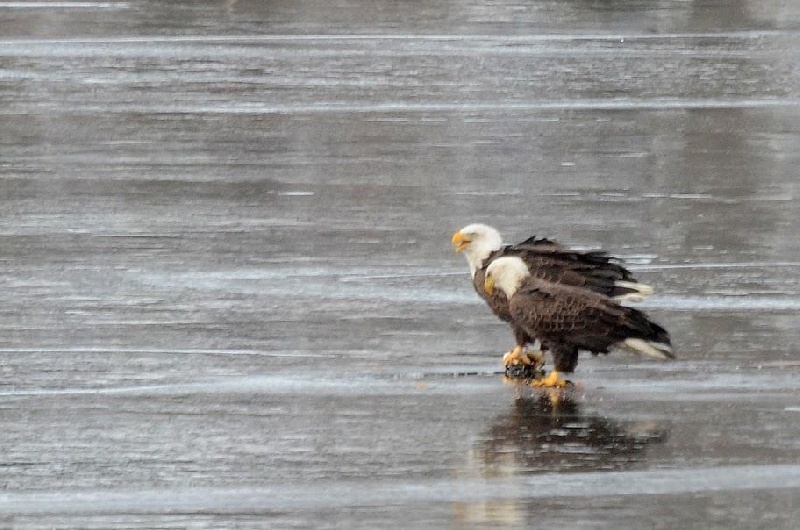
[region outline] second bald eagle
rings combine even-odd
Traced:
[[[508,299],[508,310],[512,325],[539,339],[544,347],[552,353],[555,369],[547,379],[533,383],[537,386],[563,386],[566,382],[559,378],[558,372],[572,372],[577,367],[579,350],[587,350],[594,354],[608,353],[611,348],[625,348],[642,355],[665,360],[674,357],[668,332],[637,309],[622,306],[606,296],[586,289],[545,281],[532,276],[526,263],[520,257],[502,257],[492,261],[486,269],[484,288],[490,294],[500,289]]]

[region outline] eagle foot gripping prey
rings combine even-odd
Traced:
[[[517,379],[533,379],[541,377],[545,374],[542,369],[544,362],[544,356],[542,351],[528,351],[519,345],[504,355],[502,361],[505,371],[506,377]]]

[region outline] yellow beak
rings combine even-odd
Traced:
[[[462,251],[472,242],[469,238],[465,236],[459,231],[452,236],[451,241],[455,247],[455,251],[458,252]]]
[[[494,282],[493,278],[491,278],[487,277],[484,282],[484,291],[488,294],[492,294],[494,289],[495,282]]]

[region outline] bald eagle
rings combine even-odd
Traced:
[[[530,275],[543,280],[591,290],[616,299],[640,300],[654,292],[651,286],[635,282],[628,270],[603,251],[583,252],[569,249],[552,240],[532,237],[516,245],[504,245],[498,231],[488,225],[476,223],[466,226],[452,235],[452,242],[457,252],[463,252],[469,265],[475,291],[484,299],[494,314],[511,325],[515,340],[515,347],[503,357],[503,364],[507,366],[517,364],[527,365],[534,362],[525,351],[526,344],[533,342],[536,337],[514,322],[510,314],[507,297],[500,289],[489,294],[484,291],[485,272],[490,263],[503,256],[515,256],[521,258],[527,266]]]
[[[495,259],[486,269],[484,288],[488,294],[500,289],[509,300],[508,309],[513,325],[538,338],[552,354],[555,368],[548,378],[536,382],[536,386],[563,386],[566,382],[559,378],[558,372],[572,372],[577,367],[579,350],[588,350],[593,354],[608,353],[611,348],[622,347],[639,354],[664,360],[674,358],[668,332],[637,309],[622,306],[607,296],[581,288],[547,281],[531,276],[528,265],[521,258],[512,256]]]

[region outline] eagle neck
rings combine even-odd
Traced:
[[[492,253],[499,249],[501,247],[492,248],[493,245],[481,245],[470,249],[466,255],[470,269],[471,277],[474,278],[478,270],[484,267]]]

